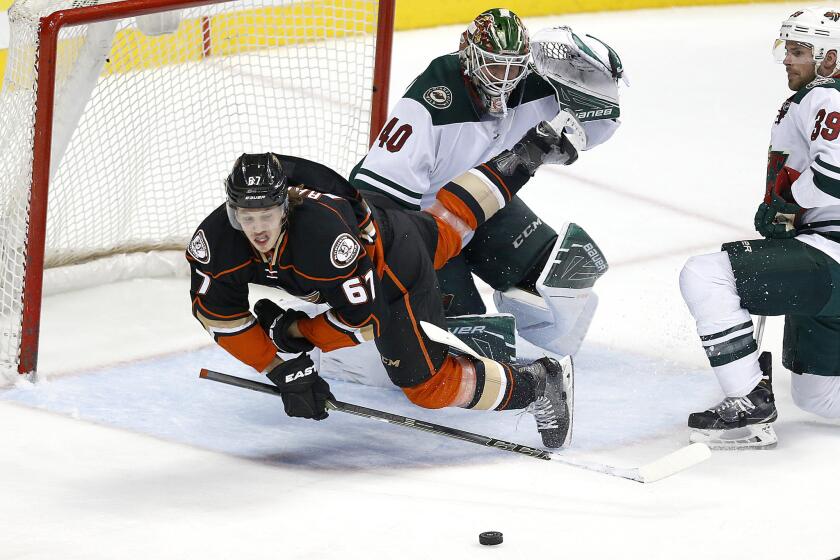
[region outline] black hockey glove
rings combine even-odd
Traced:
[[[754,223],[756,231],[766,238],[779,239],[791,238],[797,235],[796,225],[804,209],[794,202],[788,202],[774,192],[771,196],[770,203],[762,202],[755,213]]]
[[[334,396],[330,392],[328,383],[320,377],[314,363],[306,353],[295,358],[284,362],[273,368],[267,375],[268,379],[280,389],[285,411],[288,416],[293,417],[321,420],[329,417],[325,406],[327,400],[334,400]]]
[[[574,163],[578,157],[578,152],[563,132],[557,133],[548,122],[543,121],[527,132],[519,142],[508,152],[504,152],[496,158],[502,157],[507,153],[510,160],[506,165],[522,166],[532,177],[543,163],[563,165]]]
[[[308,352],[315,348],[313,344],[305,338],[293,337],[288,332],[290,325],[299,319],[308,318],[307,314],[301,311],[292,309],[283,309],[269,299],[261,299],[254,305],[254,311],[260,325],[281,352],[292,353]]]

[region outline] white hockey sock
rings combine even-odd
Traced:
[[[762,374],[758,364],[758,351],[753,335],[753,323],[748,311],[741,307],[741,299],[737,292],[734,275],[727,253],[720,252],[692,257],[687,261],[680,274],[680,286],[683,298],[696,322],[698,334],[723,391],[728,397],[745,396],[759,383]]]

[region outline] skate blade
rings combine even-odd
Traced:
[[[689,435],[689,442],[694,443],[703,443],[713,450],[763,449],[771,449],[777,446],[778,439],[772,424],[756,424],[740,428],[728,430],[692,430]]]
[[[566,447],[570,446],[572,439],[574,412],[574,368],[572,356],[569,355],[560,360],[561,370],[561,374],[563,377],[563,390],[566,395],[569,427],[561,447]]]

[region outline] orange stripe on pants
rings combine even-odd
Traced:
[[[435,375],[417,386],[402,388],[409,400],[415,404],[424,408],[435,409],[451,406],[458,396],[462,378],[462,367],[453,356],[448,355]]]

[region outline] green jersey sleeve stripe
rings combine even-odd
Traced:
[[[372,179],[377,183],[384,185],[396,191],[401,193],[407,197],[419,201],[422,197],[422,193],[418,193],[409,189],[374,172],[367,169],[359,169],[355,178],[358,180],[363,180],[369,183],[372,183],[367,179]]]
[[[832,172],[840,175],[840,167],[835,166],[822,161],[818,155],[813,163],[819,167],[821,167],[828,172]]]
[[[361,191],[373,191],[383,194],[407,208],[413,210],[421,210],[419,200],[416,201],[408,198],[403,194],[394,190],[387,186],[379,183],[371,178],[356,174],[357,175],[353,182],[354,187]]]
[[[826,194],[835,198],[840,199],[840,180],[831,177],[820,172],[816,166],[812,166],[811,169],[813,172],[813,180],[818,189]]]

